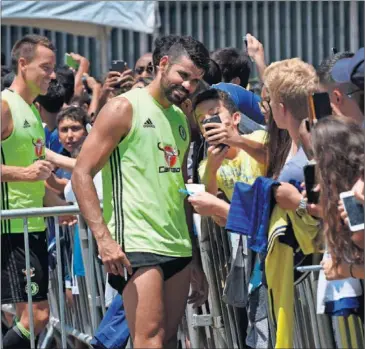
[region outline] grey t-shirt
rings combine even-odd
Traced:
[[[303,170],[304,166],[308,164],[308,159],[305,153],[304,152],[303,148],[299,148],[298,152],[285,164],[279,176],[278,181],[281,182],[288,182],[291,180],[295,180],[300,182],[304,182],[304,175]]]

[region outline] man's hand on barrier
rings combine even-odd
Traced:
[[[49,178],[52,173],[53,169],[54,171],[54,167],[49,161],[43,160],[38,160],[31,165],[26,168],[26,169],[28,180],[32,182],[45,180]]]
[[[191,292],[188,298],[188,303],[193,304],[193,308],[196,308],[204,304],[204,302],[208,299],[209,289],[209,285],[206,278],[205,274],[201,266],[195,262],[192,262],[191,267]]]
[[[114,240],[109,236],[97,240],[99,254],[105,267],[105,271],[112,274],[117,275],[125,276],[123,266],[125,267],[130,275],[132,275],[132,267],[124,252],[122,250],[121,246]]]
[[[59,216],[59,223],[62,225],[74,226],[78,221],[77,217],[73,215],[62,215],[64,216]]]

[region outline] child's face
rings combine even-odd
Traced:
[[[195,113],[196,120],[202,133],[204,134],[203,121],[210,118],[215,115],[219,115],[221,120],[226,126],[234,129],[238,125],[234,121],[232,116],[228,110],[224,107],[223,103],[219,100],[211,99],[212,100],[207,100],[196,106]]]
[[[64,148],[70,153],[74,151],[84,140],[87,134],[87,132],[83,125],[79,122],[68,118],[64,118],[66,119],[61,120],[58,126],[59,139]]]

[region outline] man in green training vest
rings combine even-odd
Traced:
[[[56,59],[53,45],[47,38],[36,35],[27,35],[15,43],[12,52],[12,68],[16,76],[10,88],[1,92],[1,161],[1,179],[2,193],[1,210],[65,205],[67,203],[60,199],[51,191],[46,189],[45,182],[52,174],[53,166],[50,162],[45,160],[45,136],[41,120],[33,102],[38,95],[47,93],[50,81],[55,78],[54,68]],[[3,349],[14,348],[30,348],[29,316],[27,301],[27,294],[28,286],[26,281],[27,271],[25,265],[24,230],[23,219],[1,220],[1,303],[16,303],[16,323],[14,327],[8,330],[3,339]],[[49,314],[49,308],[47,299],[48,287],[48,257],[44,218],[40,217],[35,217],[28,220],[29,240],[31,291],[33,302],[34,326],[36,336],[44,329],[48,322]]]
[[[135,348],[149,348],[176,347],[176,333],[187,303],[190,284],[193,290],[189,301],[199,306],[207,299],[208,287],[204,274],[197,260],[195,241],[192,232],[192,218],[191,211],[179,189],[183,189],[186,178],[186,161],[190,140],[190,133],[187,118],[178,107],[196,88],[209,64],[209,53],[201,43],[190,37],[181,37],[161,55],[155,80],[146,88],[133,90],[110,101],[101,111],[90,134],[84,144],[73,173],[72,184],[81,210],[96,239],[100,256],[108,273],[109,283],[122,294],[129,328]],[[101,168],[103,173],[104,217],[101,211],[92,178]]]

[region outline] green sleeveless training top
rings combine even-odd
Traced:
[[[2,164],[12,166],[26,167],[38,160],[45,158],[45,136],[40,117],[37,110],[34,105],[30,106],[24,101],[22,97],[15,92],[8,90],[4,90],[1,94],[1,99],[7,101],[11,112],[14,127],[13,131],[9,137],[1,142],[1,156]],[[1,209],[6,210],[43,207],[43,198],[45,194],[45,186],[44,181],[39,181],[35,182],[1,182]],[[23,219],[16,219],[14,220],[1,220],[1,233],[24,233]],[[39,232],[45,230],[44,217],[29,218],[28,222],[29,232]]]
[[[135,89],[123,95],[131,104],[133,108],[133,117],[131,130],[114,151],[102,172],[103,176],[103,194],[104,216],[111,234],[126,252],[146,252],[175,257],[188,257],[192,255],[191,242],[186,222],[184,203],[184,197],[178,190],[184,186],[182,167],[184,157],[190,143],[187,120],[182,111],[177,106],[170,106],[167,110],[156,102],[146,89]]]

